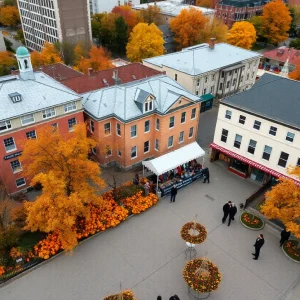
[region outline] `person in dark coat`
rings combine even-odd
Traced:
[[[260,234],[256,240],[256,241],[254,245],[255,249],[255,253],[252,253],[253,256],[254,254],[254,260],[257,260],[259,256],[261,247],[264,245],[264,239],[263,234]]]
[[[159,296],[158,295],[157,300],[162,300],[162,298],[163,297]]]
[[[175,294],[173,297],[174,300],[180,300],[180,298]]]
[[[175,202],[175,200],[177,193],[177,189],[176,185],[174,185],[171,190],[171,195],[170,202]]]
[[[222,219],[222,223],[225,223],[226,220],[230,211],[231,205],[231,201],[227,201],[229,202],[227,203],[223,206],[223,211],[224,215]]]
[[[288,241],[290,237],[290,235],[291,233],[285,229],[281,232],[280,247],[282,247],[286,240],[287,241]]]
[[[233,202],[231,205],[231,207],[229,211],[229,217],[228,226],[230,226],[231,220],[234,220],[234,217],[237,212],[237,208]]]
[[[204,171],[204,179],[203,183],[206,183],[207,180],[209,184],[210,182],[209,178],[210,178],[209,170],[207,167]]]

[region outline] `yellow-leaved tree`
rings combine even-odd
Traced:
[[[300,214],[300,186],[296,184],[293,180],[289,179],[280,179],[280,182],[269,191],[265,195],[266,200],[265,204],[261,208],[262,213],[269,219],[279,219],[286,226],[287,230],[292,232],[297,238],[300,238],[300,226],[299,222]],[[300,177],[300,166],[295,167],[290,167],[288,171],[290,175],[294,175],[299,181]]]
[[[143,59],[161,55],[164,53],[164,41],[162,32],[158,28],[154,23],[149,25],[146,23],[139,23],[134,27],[132,32],[130,35],[129,42],[126,48],[128,60],[135,62],[139,62]]]
[[[171,30],[175,35],[174,39],[178,44],[180,49],[181,48],[192,46],[198,43],[200,32],[204,30],[206,23],[210,21],[203,15],[201,11],[194,8],[188,9],[183,9],[178,16],[171,20],[170,25]]]
[[[240,21],[242,22],[235,22],[230,30],[228,34],[227,41],[229,44],[237,46],[246,49],[251,49],[252,46],[256,40],[257,37],[255,27],[250,22],[244,21]]]
[[[217,43],[226,42],[227,40],[228,31],[228,27],[221,19],[215,18],[212,22],[208,22],[206,23],[204,28],[199,34],[198,44],[199,43],[208,43],[210,40],[210,38],[216,38],[215,42]]]
[[[33,202],[24,203],[27,216],[25,229],[33,231],[41,231],[49,233],[55,231],[59,232],[59,238],[64,249],[70,250],[77,245],[76,233],[73,229],[78,216],[89,217],[90,210],[87,204],[101,204],[101,199],[96,193],[100,191],[104,186],[104,182],[100,177],[101,172],[98,164],[88,159],[88,154],[91,148],[96,147],[97,141],[86,137],[86,128],[84,124],[80,124],[75,127],[74,131],[64,135],[60,134],[58,130],[53,131],[53,127],[47,126],[37,130],[38,139],[30,139],[25,142],[21,160],[26,162],[26,175],[33,177],[30,185],[34,185],[38,183],[42,185],[42,194]]]

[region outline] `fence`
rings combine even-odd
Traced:
[[[244,208],[248,207],[255,199],[266,192],[271,186],[271,180],[270,180],[262,186],[255,192],[249,197],[246,199],[245,203]]]

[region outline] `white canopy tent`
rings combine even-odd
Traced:
[[[157,175],[157,179],[158,181],[158,176],[170,170],[174,169],[179,166],[199,157],[203,157],[203,161],[202,165],[204,165],[204,159],[205,151],[201,148],[197,142],[192,143],[174,151],[166,154],[154,159],[147,161],[142,161],[143,167],[143,176],[144,174],[144,167],[145,167]]]

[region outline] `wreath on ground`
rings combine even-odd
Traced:
[[[297,247],[299,242],[295,240],[290,240],[286,242],[285,242],[283,246],[283,249],[286,254],[291,258],[296,261],[300,263],[300,249],[298,248]]]
[[[118,299],[127,300],[136,300],[136,298],[134,298],[134,295],[132,291],[130,290],[124,290],[124,291],[118,294],[108,296],[103,299],[104,300],[120,300]]]
[[[241,218],[240,216],[241,223],[247,227],[255,229],[259,229],[263,228],[264,224],[263,220],[259,217],[252,214],[248,212],[244,212],[243,214],[242,212]]]
[[[188,262],[185,267],[183,271],[183,277],[187,284],[191,288],[195,291],[203,293],[208,293],[217,289],[222,279],[221,273],[219,271],[217,266],[213,262],[209,261],[204,258],[198,258]]]
[[[206,228],[202,225],[198,223],[192,221],[185,224],[181,229],[180,235],[183,240],[192,244],[199,244],[205,241],[207,234]]]

